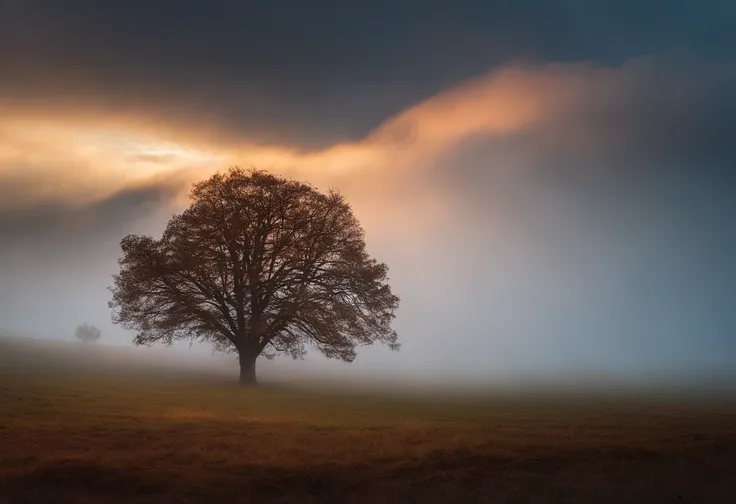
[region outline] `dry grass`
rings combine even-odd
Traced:
[[[736,503],[736,412],[732,406],[637,399],[508,396],[451,398],[427,398],[289,391],[284,389],[244,390],[228,382],[187,379],[179,370],[137,361],[136,354],[64,344],[0,339],[0,503],[100,502],[333,503],[548,503]]]
[[[270,503],[353,502],[399,503],[468,502],[493,503],[530,502],[736,503],[736,483],[731,481],[736,463],[736,415],[727,408],[635,401],[587,401],[521,400],[510,397],[479,400],[429,402],[397,397],[297,392],[284,390],[244,390],[227,384],[173,380],[5,375],[0,381],[0,502],[217,502]]]

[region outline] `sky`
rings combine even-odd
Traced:
[[[392,289],[402,298],[395,325],[404,346],[398,354],[379,347],[365,349],[352,365],[328,362],[311,353],[305,365],[335,373],[394,374],[417,379],[456,378],[486,383],[518,376],[603,374],[623,378],[661,373],[677,376],[732,372],[736,357],[736,35],[736,5],[729,1],[454,1],[179,1],[175,5],[138,0],[124,2],[7,0],[0,1],[0,329],[6,332],[69,340],[79,322],[96,324],[109,344],[129,344],[133,336],[111,323],[107,303],[121,238],[128,233],[160,234],[168,218],[185,207],[191,183],[234,165],[264,169],[344,192],[365,229],[369,253],[389,265]]]

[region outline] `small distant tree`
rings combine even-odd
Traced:
[[[78,326],[75,332],[75,337],[81,341],[85,343],[92,343],[96,342],[100,339],[101,335],[101,331],[97,328],[91,325],[87,324],[83,324]]]
[[[352,362],[358,347],[380,342],[395,350],[399,348],[397,335],[390,325],[399,302],[387,283],[388,266],[372,258],[365,250],[364,233],[346,200],[337,192],[320,193],[312,186],[256,170],[248,172],[235,168],[224,174],[218,174],[193,186],[191,207],[171,219],[161,238],[132,235],[123,238],[119,273],[115,275],[112,290],[113,321],[137,332],[134,343],[147,345],[158,342],[169,345],[177,339],[211,342],[216,348],[238,352],[241,383],[256,384],[255,361],[259,355],[270,358],[283,353],[299,359],[310,345],[329,358]]]

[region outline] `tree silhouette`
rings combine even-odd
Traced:
[[[397,333],[390,327],[399,301],[386,282],[388,267],[366,254],[363,231],[342,195],[336,192],[321,193],[312,186],[256,170],[246,171],[236,167],[194,185],[191,195],[192,205],[181,214],[173,217],[160,239],[131,234],[123,239],[119,273],[114,277],[111,306],[114,322],[136,331],[135,344],[170,343],[180,339],[211,342],[219,350],[237,352],[240,364],[240,381],[244,384],[256,384],[255,363],[259,355],[271,358],[280,353],[300,359],[311,345],[327,357],[352,362],[356,356],[356,348],[379,341],[398,351]]]
[[[76,338],[85,343],[91,343],[96,342],[100,339],[101,335],[101,331],[97,328],[91,325],[87,324],[82,324],[76,328],[75,334],[75,338]]]

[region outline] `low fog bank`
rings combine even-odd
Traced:
[[[71,341],[61,341],[14,335],[1,335],[0,340],[0,373],[13,376],[59,374],[71,376],[88,375],[128,375],[132,378],[138,376],[165,375],[177,377],[228,379],[237,376],[237,363],[232,356],[212,356],[209,360],[179,349],[152,348]]]
[[[262,358],[258,363],[258,379],[263,385],[285,387],[307,391],[402,394],[435,398],[467,398],[509,394],[537,399],[564,396],[584,397],[589,394],[667,400],[678,399],[698,399],[736,402],[736,374],[689,375],[641,374],[626,377],[592,373],[585,374],[545,373],[499,376],[495,379],[482,381],[438,375],[430,378],[399,371],[378,373],[352,368],[350,364],[331,362],[326,366],[317,361],[284,359],[271,361]],[[32,376],[97,377],[121,377],[133,379],[173,379],[204,380],[236,384],[238,374],[236,354],[208,353],[197,347],[141,347],[48,340],[7,334],[0,335],[0,376],[21,380]]]

